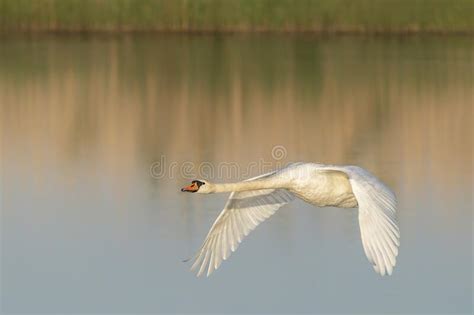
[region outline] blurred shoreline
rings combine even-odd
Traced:
[[[265,33],[305,33],[328,34],[416,34],[423,33],[446,34],[474,34],[474,21],[471,16],[474,9],[474,1],[470,0],[447,1],[443,0],[390,0],[386,1],[370,0],[351,1],[347,0],[303,0],[295,2],[288,0],[263,0],[257,1],[235,0],[223,1],[209,0],[185,0],[181,1],[159,0],[144,0],[140,1],[126,0],[107,1],[89,0],[39,0],[35,1],[23,0],[0,0],[0,33],[21,32],[99,33],[142,32],[179,33],[240,33],[244,32]]]
[[[111,29],[96,29],[92,30],[82,29],[65,29],[59,30],[41,29],[33,30],[29,29],[27,30],[0,30],[0,37],[12,36],[31,35],[37,35],[48,34],[61,36],[76,35],[118,35],[122,34],[129,35],[144,35],[149,34],[164,35],[168,34],[172,35],[176,35],[180,34],[185,35],[231,35],[250,34],[273,35],[298,35],[333,36],[358,36],[362,37],[403,36],[465,36],[469,37],[474,35],[474,30],[458,31],[428,30],[373,30],[369,31],[361,30],[272,30],[163,30],[159,29],[155,30],[126,29],[109,30]]]

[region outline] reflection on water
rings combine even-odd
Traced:
[[[6,312],[380,312],[469,312],[472,306],[472,157],[473,41],[465,37],[390,38],[322,38],[307,36],[163,36],[3,38],[0,48],[0,98],[2,129],[2,303]],[[196,279],[180,261],[197,249],[227,196],[199,196],[178,193],[184,178],[153,179],[149,172],[150,165],[164,156],[168,162],[235,162],[243,167],[259,159],[272,161],[271,150],[277,144],[288,150],[283,162],[302,160],[336,164],[357,164],[372,170],[395,190],[400,199],[399,218],[403,238],[399,262],[392,278],[378,278],[366,261],[358,235],[356,213],[335,209],[315,209],[299,201],[289,206],[249,236],[237,253],[208,280]]]

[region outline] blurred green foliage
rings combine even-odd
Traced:
[[[0,29],[4,31],[224,31],[298,31],[321,32],[366,32],[370,33],[385,32],[463,32],[473,33],[474,29],[474,0],[0,0]]]

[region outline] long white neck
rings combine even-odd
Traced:
[[[213,184],[213,193],[228,192],[234,192],[265,189],[280,188],[279,183],[268,180],[254,180],[252,181],[245,181],[233,183]]]

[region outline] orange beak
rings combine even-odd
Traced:
[[[196,192],[199,188],[197,184],[196,183],[192,183],[191,185],[184,187],[180,190],[183,192]]]

